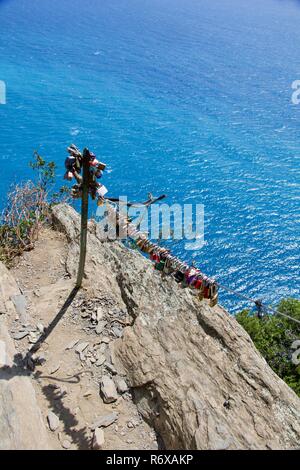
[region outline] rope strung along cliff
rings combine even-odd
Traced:
[[[128,218],[115,208],[107,207],[108,219],[111,219],[112,224],[117,223],[120,232],[135,242],[135,243],[141,251],[149,255],[154,264],[155,269],[166,275],[173,274],[175,279],[184,288],[188,287],[198,291],[198,296],[200,300],[205,299],[209,299],[212,307],[216,305],[218,301],[218,289],[216,281],[207,276],[198,269],[185,263],[175,256],[172,255],[170,251],[150,241],[145,234],[138,230],[136,226],[128,220]]]
[[[219,283],[214,279],[207,276],[196,266],[191,266],[171,254],[170,250],[159,246],[148,239],[145,233],[141,232],[133,223],[116,208],[115,203],[122,203],[117,199],[104,197],[107,192],[106,187],[97,182],[106,166],[97,160],[95,155],[86,148],[82,154],[75,145],[71,144],[68,148],[69,155],[65,162],[66,172],[64,177],[68,180],[75,178],[77,182],[72,189],[72,197],[77,198],[82,197],[81,220],[80,257],[76,288],[80,287],[83,279],[86,254],[88,203],[88,195],[97,200],[97,205],[102,205],[105,201],[110,204],[106,211],[112,223],[116,225],[117,232],[126,234],[126,238],[130,238],[142,252],[148,254],[154,263],[154,267],[164,275],[172,275],[177,283],[184,288],[189,288],[197,292],[199,300],[208,299],[212,308],[218,303],[218,290],[222,289],[242,299],[255,304],[258,316],[262,317],[265,313],[277,314],[300,324],[300,321],[263,303],[261,299],[253,299]],[[145,203],[127,203],[128,207],[143,205],[147,207],[165,197],[164,195],[154,199],[151,194]],[[83,176],[80,174],[83,168]]]
[[[173,274],[176,281],[181,283],[182,287],[189,287],[193,289],[199,290],[198,298],[201,300],[205,298],[210,300],[210,306],[215,306],[218,301],[218,290],[222,289],[242,299],[254,304],[257,310],[258,317],[262,317],[266,313],[276,314],[284,317],[300,325],[300,321],[292,317],[288,314],[277,310],[263,303],[261,299],[254,299],[240,293],[221,284],[214,279],[210,278],[203,273],[199,269],[194,266],[190,266],[176,257],[171,255],[170,251],[160,247],[154,243],[147,239],[146,235],[138,231],[134,225],[129,222],[123,217],[122,222],[123,228],[127,227],[129,237],[134,240],[137,246],[144,252],[150,255],[150,259],[155,262],[155,268],[165,274]]]
[[[117,210],[111,207],[110,214],[114,216],[114,222],[118,231],[126,229],[127,236],[132,239],[143,252],[149,254],[151,259],[155,262],[155,268],[165,274],[174,274],[175,280],[183,286],[198,290],[200,299],[209,299],[211,307],[218,303],[218,287],[215,281],[207,276],[198,269],[190,266],[171,254],[169,250],[163,248],[152,242],[141,232],[125,217]],[[68,150],[69,155],[65,161],[66,172],[64,177],[68,180],[75,178],[77,182],[72,189],[72,193],[73,197],[82,197],[81,218],[80,255],[79,266],[76,286],[81,287],[83,277],[86,254],[87,230],[88,204],[88,194],[91,194],[92,198],[97,200],[98,205],[103,204],[104,196],[107,191],[105,187],[96,181],[101,177],[106,165],[99,162],[94,154],[85,148],[82,154],[74,144],[71,144]],[[143,203],[146,207],[164,198],[165,194],[155,199],[151,195],[147,201]],[[111,198],[106,200],[114,202],[117,200]],[[83,178],[80,174],[83,168]],[[129,203],[130,207],[135,203]]]

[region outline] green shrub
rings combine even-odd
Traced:
[[[300,325],[278,314],[270,315],[266,315],[260,319],[248,310],[244,310],[237,314],[236,318],[248,333],[253,341],[256,347],[260,352],[274,371],[300,396],[300,365],[293,364],[292,359],[293,350],[292,347],[293,342],[300,339]],[[276,309],[280,312],[285,313],[296,319],[300,320],[300,300],[289,298],[281,301]]]
[[[56,167],[54,162],[47,162],[36,152],[34,152],[34,161],[30,162],[30,167],[37,172],[37,177],[35,181],[28,181],[24,183],[16,184],[10,191],[7,196],[7,203],[5,208],[2,213],[0,221],[0,260],[9,266],[15,257],[19,255],[23,252],[32,249],[42,226],[49,220],[50,210],[53,204],[67,200],[70,194],[68,188],[62,187],[58,193],[53,191]]]

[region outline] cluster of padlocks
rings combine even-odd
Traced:
[[[83,165],[83,155],[77,147],[72,143],[67,149],[69,154],[65,161],[66,172],[64,178],[70,182],[74,177],[77,183],[72,188],[71,193],[73,198],[80,198],[82,195],[82,187],[83,179],[81,174]],[[89,189],[89,193],[93,199],[97,199],[98,206],[99,205],[103,204],[105,194],[108,192],[106,187],[97,181],[97,180],[101,178],[106,166],[105,164],[97,160],[96,155],[87,149],[85,155],[88,159],[89,167],[88,185]]]
[[[113,223],[117,220],[120,230],[128,236],[143,253],[147,254],[154,263],[154,268],[163,275],[171,275],[178,284],[183,288],[191,288],[200,300],[207,299],[212,308],[218,303],[218,285],[215,279],[210,278],[199,269],[194,266],[191,266],[187,263],[172,255],[169,249],[160,246],[148,239],[147,235],[139,230],[127,217],[114,208],[110,207],[107,211],[108,218]]]

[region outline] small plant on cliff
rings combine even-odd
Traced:
[[[248,333],[256,346],[271,367],[276,373],[280,377],[300,396],[300,364],[293,363],[292,356],[295,352],[292,348],[293,343],[300,339],[300,326],[299,324],[279,315],[269,315],[262,318],[255,317],[249,310],[244,310],[237,314],[236,318]],[[284,299],[279,304],[277,310],[287,314],[300,321],[300,301],[295,299]],[[300,360],[300,351],[298,356]]]
[[[53,204],[67,200],[69,196],[69,191],[66,187],[61,188],[59,192],[53,192],[53,188],[55,179],[55,171],[56,167],[54,162],[47,162],[36,152],[34,152],[34,160],[30,163],[30,167],[37,172],[37,177],[35,181],[30,180],[24,183],[16,184],[10,191],[7,196],[7,204],[1,215],[0,224],[0,260],[10,265],[13,259],[25,251],[32,249],[35,241],[37,240],[40,229],[49,220],[50,210]]]

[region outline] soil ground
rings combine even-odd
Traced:
[[[120,394],[116,402],[109,404],[104,403],[99,393],[99,382],[102,369],[98,367],[94,355],[99,347],[103,353],[108,345],[101,343],[89,316],[81,305],[88,305],[88,309],[93,309],[93,301],[87,291],[81,290],[71,304],[59,322],[38,351],[38,355],[44,356],[45,362],[37,367],[32,375],[38,402],[49,433],[49,441],[53,449],[92,449],[93,432],[91,428],[94,421],[103,416],[114,412],[118,412],[118,420],[104,429],[105,441],[103,449],[157,449],[158,445],[155,433],[139,415],[130,391]],[[74,281],[70,279],[65,269],[65,262],[67,251],[67,243],[64,235],[49,229],[44,229],[41,233],[34,250],[23,254],[16,262],[11,271],[27,301],[26,320],[18,318],[12,320],[10,327],[13,334],[23,328],[27,328],[32,333],[15,342],[18,352],[25,353],[35,342],[43,328],[48,326],[58,313],[74,287]],[[50,410],[59,418],[59,426],[54,432],[49,429],[47,417]],[[84,358],[75,351],[77,345],[71,346],[75,343],[88,342]]]

